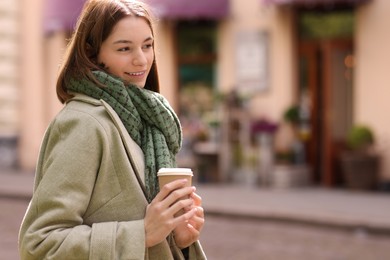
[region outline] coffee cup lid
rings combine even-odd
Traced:
[[[192,170],[189,168],[160,168],[157,174],[158,176],[167,175],[186,175],[193,176]]]

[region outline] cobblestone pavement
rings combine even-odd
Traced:
[[[303,259],[320,260],[382,260],[389,259],[390,251],[390,234],[372,234],[362,230],[349,231],[332,228],[305,225],[293,223],[264,221],[244,218],[229,218],[222,216],[211,216],[206,216],[206,224],[202,232],[201,242],[210,260],[227,260],[231,259],[250,260],[262,259],[267,260],[299,260]],[[17,248],[17,236],[21,220],[28,204],[28,200],[0,198],[0,260],[19,260]]]
[[[339,229],[304,225],[295,223],[262,221],[258,220],[238,218],[229,218],[218,216],[207,216],[206,222],[201,239],[202,245],[207,255],[209,260],[254,260],[258,259],[267,260],[300,260],[304,259],[317,260],[381,260],[390,259],[390,235],[378,234],[370,234],[362,230],[347,231]]]
[[[28,201],[26,200],[12,199],[0,198],[0,260],[18,260],[19,256],[17,246],[18,233],[21,222],[26,209],[28,205]]]

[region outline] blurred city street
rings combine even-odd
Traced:
[[[17,239],[19,227],[28,204],[28,200],[22,199],[17,199],[0,197],[0,252],[1,250],[0,259],[3,260],[15,260],[19,259],[19,256],[17,246]]]
[[[240,259],[381,260],[390,259],[390,123],[384,111],[390,110],[389,94],[390,38],[387,26],[390,22],[390,0],[384,0],[140,0],[150,5],[150,13],[156,16],[152,24],[154,67],[158,68],[158,92],[165,97],[180,119],[182,146],[177,158],[177,167],[190,168],[195,172],[193,182],[202,198],[207,220],[200,240],[210,260]],[[37,1],[1,0],[0,5],[0,260],[18,260],[17,241],[19,227],[32,194],[35,167],[46,129],[63,107],[56,89],[60,70],[72,66],[66,62],[71,49],[66,50],[72,35],[79,35],[77,18],[82,14],[86,0],[41,0]],[[94,41],[85,37],[86,64],[100,66],[100,60],[90,55],[90,46],[101,58],[102,47],[117,24],[110,22],[110,30],[99,35],[104,38]],[[102,1],[112,4],[124,1]],[[67,82],[66,75],[60,82]]]
[[[390,236],[367,233],[363,230],[358,229],[353,231],[348,231],[341,229],[325,227],[305,225],[288,222],[276,222],[257,219],[227,218],[223,216],[209,216],[201,240],[204,249],[209,259],[214,260],[234,260],[238,259],[247,260],[261,259],[270,260],[300,260],[304,259],[319,260],[383,260],[388,259],[390,252]]]
[[[205,251],[210,259],[317,259],[349,259],[376,260],[386,259],[390,253],[390,194],[371,192],[357,192],[345,190],[327,190],[322,188],[278,189],[263,189],[256,187],[202,184],[198,185],[197,192],[203,197],[203,203],[206,213],[206,222],[201,239]],[[0,242],[1,260],[9,260],[18,259],[17,246],[17,237],[18,229],[32,192],[33,178],[31,173],[2,173],[0,175],[0,217],[1,233]]]

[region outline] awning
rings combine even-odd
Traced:
[[[210,19],[214,20],[223,18],[227,16],[229,12],[229,0],[143,0],[149,4],[154,12],[159,18],[168,19]],[[72,30],[75,26],[77,19],[86,0],[45,0],[43,25],[45,33],[62,30]]]
[[[45,0],[44,9],[43,22],[44,32],[49,33],[54,31],[65,30],[71,30],[75,27],[77,19],[81,12],[83,6],[86,0]]]
[[[321,6],[325,7],[340,6],[354,6],[365,3],[370,1],[372,0],[261,0],[262,2],[266,4],[285,5],[295,6],[302,7],[310,7]]]
[[[144,0],[149,4],[156,15],[161,18],[168,19],[210,19],[215,20],[223,18],[227,16],[229,12],[229,0]]]

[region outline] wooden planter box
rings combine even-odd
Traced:
[[[361,153],[346,153],[341,156],[341,166],[344,180],[346,187],[353,189],[364,190],[371,190],[376,188],[378,183],[378,177],[379,171],[380,159],[378,155],[367,154]]]

